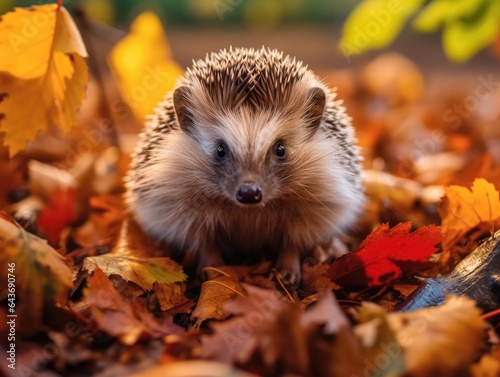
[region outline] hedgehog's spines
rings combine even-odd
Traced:
[[[289,97],[293,89],[294,84],[309,75],[313,76],[302,62],[288,56],[283,56],[282,52],[263,47],[259,50],[238,48],[230,46],[228,50],[224,49],[216,53],[207,54],[205,60],[194,61],[192,67],[186,71],[187,83],[196,81],[200,83],[208,93],[210,98],[216,99],[216,103],[226,108],[234,108],[246,103],[252,108],[256,109],[282,105]]]

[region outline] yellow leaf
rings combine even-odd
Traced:
[[[41,325],[44,308],[54,305],[54,302],[65,303],[69,290],[73,288],[71,271],[66,265],[63,258],[43,240],[29,233],[7,220],[0,218],[0,288],[10,288],[7,283],[12,282],[15,289],[15,308],[12,314],[16,314],[22,323],[20,330],[26,334],[33,334]]]
[[[469,19],[457,19],[450,22],[444,27],[442,38],[444,51],[449,58],[457,62],[464,62],[468,60],[479,51],[493,43],[500,30],[500,1],[488,1],[485,6],[481,7],[474,16]]]
[[[343,53],[348,56],[353,55],[357,55],[372,49],[380,49],[386,47],[393,41],[403,28],[408,18],[416,12],[422,4],[424,0],[409,0],[402,2],[395,2],[391,0],[364,0],[358,4],[348,17],[343,26],[342,36],[340,47]]]
[[[230,314],[224,309],[224,305],[233,299],[239,291],[242,295],[243,291],[237,279],[233,277],[221,275],[204,282],[201,287],[200,296],[196,305],[190,317],[197,320],[193,325],[196,329],[200,327],[202,323],[208,319],[222,320],[227,318]]]
[[[147,115],[151,114],[158,103],[168,91],[173,89],[177,79],[183,72],[182,68],[171,58],[170,48],[160,21],[154,13],[146,12],[139,15],[133,22],[131,26],[130,34],[117,44],[109,56],[109,63],[112,70],[118,79],[122,96],[139,120],[144,120]]]
[[[500,2],[494,0],[490,1],[476,0],[436,0],[429,3],[416,18],[413,23],[414,28],[423,32],[435,32],[439,27],[444,26],[442,38],[444,51],[450,59],[459,62],[464,62],[471,58],[476,53],[493,42],[498,33],[500,26],[499,20],[500,14]]]
[[[5,144],[9,146],[10,156],[25,148],[26,142],[35,138],[39,131],[46,131],[50,123],[58,124],[65,132],[76,123],[76,112],[85,95],[85,85],[88,80],[88,73],[83,57],[87,57],[87,52],[75,24],[66,10],[54,4],[39,6],[35,6],[29,9],[18,9],[3,16],[0,23],[0,131],[5,132]]]
[[[442,220],[442,230],[444,236],[442,242],[443,250],[446,251],[466,237],[468,241],[475,241],[489,232],[493,232],[500,228],[500,207],[499,194],[494,185],[483,179],[476,179],[473,184],[471,190],[465,187],[457,186],[452,186],[445,188],[445,194],[439,206],[439,210]]]
[[[413,27],[417,30],[423,32],[434,32],[445,23],[458,19],[462,17],[466,17],[475,12],[478,8],[482,6],[484,2],[483,0],[435,0],[426,5],[425,7],[418,15],[413,22]]]
[[[106,254],[101,256],[91,257],[87,257],[84,261],[84,268],[92,273],[97,266],[108,276],[113,275],[117,275],[127,281],[131,281],[138,285],[145,290],[152,290],[154,283],[167,284],[172,284],[186,280],[186,275],[182,272],[182,267],[167,257],[143,258],[113,254]]]
[[[486,335],[487,323],[481,319],[481,312],[474,301],[466,297],[449,296],[444,304],[438,307],[426,308],[412,312],[404,313],[392,313],[387,315],[392,330],[396,333],[396,337],[405,352],[406,374],[417,377],[434,376],[451,376],[468,375],[463,372],[476,360],[486,345]]]

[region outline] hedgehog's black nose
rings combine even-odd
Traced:
[[[248,204],[252,204],[259,203],[262,198],[262,191],[260,186],[254,183],[244,183],[239,189],[236,196],[237,200],[241,203]]]

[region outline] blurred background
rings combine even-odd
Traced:
[[[343,23],[360,0],[218,0],[151,0],[147,1],[125,0],[65,0],[64,5],[71,11],[82,8],[92,20],[115,27],[125,33],[133,19],[142,12],[147,10],[154,11],[162,21],[169,37],[174,57],[184,66],[191,64],[191,60],[203,57],[208,52],[231,46],[259,47],[263,45],[280,49],[305,61],[314,69],[353,66],[371,60],[375,54],[371,53],[347,60],[338,47]],[[404,31],[388,49],[398,51],[418,63],[419,67],[428,73],[438,71],[441,76],[459,72],[498,68],[498,62],[487,52],[483,52],[472,58],[467,64],[458,66],[449,62],[442,51],[440,33],[424,35],[413,32],[408,26]],[[0,14],[17,7],[49,3],[54,1],[4,0],[0,4]],[[479,1],[461,0],[457,3],[476,3]],[[107,36],[119,38],[119,33]]]

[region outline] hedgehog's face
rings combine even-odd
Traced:
[[[265,168],[255,160],[262,159],[268,160],[266,164],[277,165],[285,165],[280,161],[284,161],[286,157],[286,148],[281,140],[277,141],[273,146],[270,151],[263,156],[259,154],[255,156],[248,152],[253,149],[250,141],[249,145],[235,145],[235,151],[231,153],[230,149],[225,141],[221,140],[216,149],[216,160],[218,171],[223,173],[218,178],[217,182],[222,184],[224,190],[228,196],[232,199],[236,198],[237,202],[244,205],[251,204],[257,204],[263,201],[263,194],[266,193],[265,199],[272,198],[272,189],[277,185],[274,175],[269,175]],[[231,166],[218,169],[220,165],[229,165]],[[245,151],[247,153],[237,153]],[[281,170],[277,166],[276,170]],[[229,161],[232,157],[233,161]],[[248,161],[251,163],[244,163]]]
[[[249,126],[241,127],[241,121],[248,122],[250,119],[242,119],[235,114],[225,119],[221,124],[211,127],[211,131],[206,133],[202,131],[202,137],[201,148],[211,161],[213,167],[211,175],[212,183],[217,186],[222,194],[236,205],[250,208],[264,205],[275,198],[280,189],[280,182],[289,174],[290,166],[287,147],[282,135],[274,135],[276,126],[273,121],[261,127],[259,132],[255,132],[258,121]]]
[[[204,190],[212,192],[216,191],[234,204],[244,208],[257,208],[282,199],[290,201],[290,193],[297,192],[303,193],[303,183],[300,183],[305,172],[301,171],[304,164],[308,164],[309,171],[313,165],[328,153],[327,149],[331,147],[331,143],[323,146],[315,136],[323,114],[325,103],[325,94],[323,90],[315,88],[314,94],[308,93],[302,100],[301,106],[291,111],[278,112],[273,109],[255,111],[246,106],[219,112],[210,118],[201,114],[188,114],[183,112],[178,90],[174,96],[174,101],[181,129],[196,141],[205,156],[205,160],[211,167],[203,180]],[[319,106],[315,107],[310,104],[311,97],[319,102]],[[319,114],[315,114],[313,126],[312,121],[311,109],[315,109]],[[322,176],[321,171],[315,176]],[[319,168],[324,168],[322,162]]]

